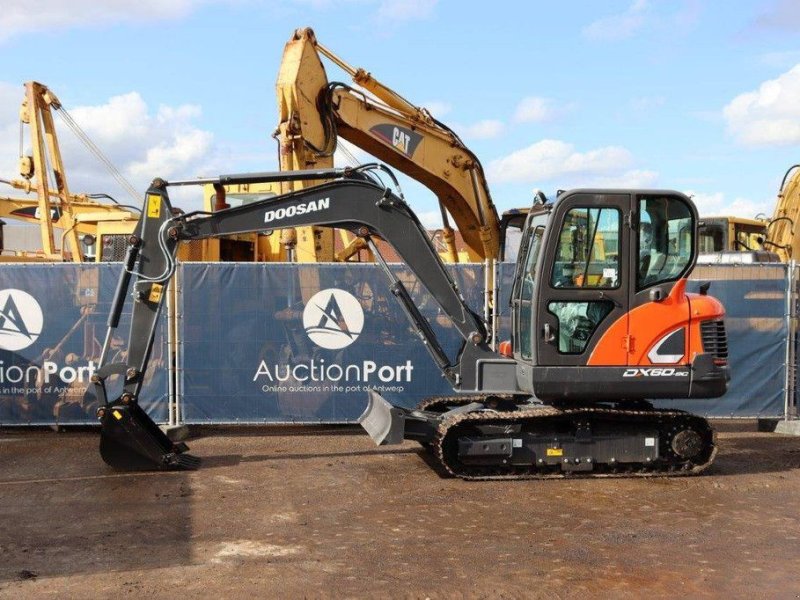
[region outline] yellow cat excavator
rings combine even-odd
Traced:
[[[800,259],[800,165],[795,164],[786,171],[778,192],[776,206],[772,218],[767,225],[764,246],[766,250],[776,253],[782,262],[787,262]]]
[[[446,249],[442,256],[449,262],[470,261],[499,258],[501,243],[501,226],[480,161],[465,145],[458,135],[424,108],[416,106],[360,68],[354,68],[320,43],[310,28],[296,30],[285,47],[277,82],[279,121],[275,136],[279,141],[281,170],[323,169],[333,167],[333,155],[340,137],[428,187],[438,198],[443,225],[441,233]],[[359,88],[340,82],[329,82],[322,60],[324,56],[345,71]],[[334,258],[344,260],[366,246],[356,237]],[[450,215],[463,239],[467,251],[459,254]],[[283,183],[282,193],[302,189],[308,182]],[[298,231],[299,239],[311,235],[307,229]],[[323,235],[320,228],[314,228],[315,235]],[[332,247],[332,241],[327,241],[324,247]]]

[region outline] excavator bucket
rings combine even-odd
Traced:
[[[405,417],[407,410],[393,405],[376,392],[368,389],[368,404],[363,414],[358,418],[358,422],[367,432],[377,445],[391,445],[400,444],[404,441],[405,425]]]
[[[185,444],[172,442],[137,403],[124,404],[116,403],[106,407],[101,420],[101,433],[100,452],[104,461],[113,468],[122,471],[177,470],[186,470],[197,469],[201,459],[185,453],[189,449]]]

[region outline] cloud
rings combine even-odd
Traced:
[[[679,3],[655,3],[648,0],[634,0],[625,11],[598,19],[581,29],[583,37],[595,41],[618,41],[631,38],[636,35],[645,32],[673,37],[686,34],[697,26],[703,9],[702,3],[697,0],[685,0]]]
[[[795,0],[778,0],[770,3],[770,5],[753,19],[746,29],[752,31],[763,31],[767,32],[782,31],[794,33],[800,28],[800,4]]]
[[[599,19],[584,27],[582,31],[583,36],[589,39],[599,41],[615,41],[630,38],[645,25],[645,14],[648,8],[647,0],[635,0],[624,12]]]
[[[530,96],[522,99],[516,107],[513,117],[513,121],[517,123],[544,122],[550,121],[560,114],[562,109],[558,109],[552,99],[534,96]]]
[[[633,188],[644,189],[653,187],[658,179],[658,172],[650,170],[632,169],[615,174],[605,176],[601,175],[587,176],[581,185],[600,188]]]
[[[24,90],[22,86],[4,82],[0,82],[0,179],[18,179],[19,133],[18,119],[20,104],[23,98]],[[11,189],[3,185],[0,189],[0,195],[7,195]]]
[[[29,33],[92,27],[100,27],[124,23],[150,24],[154,22],[183,18],[204,6],[216,4],[241,4],[243,0],[58,0],[4,0],[0,14],[0,43],[18,35]],[[433,14],[439,0],[275,0],[268,5],[271,10],[293,5],[316,11],[325,11],[349,6],[362,12],[368,6],[373,20],[399,22],[429,19]]]
[[[800,143],[800,104],[797,100],[800,96],[800,63],[775,79],[766,81],[756,90],[740,94],[724,107],[723,116],[726,122],[728,131],[739,143],[749,146],[780,146]]]
[[[212,0],[171,0],[167,2],[160,0],[107,0],[100,2],[93,0],[37,0],[34,4],[27,0],[4,0],[3,9],[0,13],[0,41],[22,33],[111,24],[125,22],[149,23],[154,21],[179,18],[187,15],[197,7]]]
[[[758,57],[758,62],[763,65],[771,68],[782,69],[788,68],[800,62],[800,50],[791,50],[787,51],[781,51],[769,52],[762,54]]]
[[[688,189],[685,193],[691,197],[698,209],[699,214],[703,217],[724,215],[729,216],[737,216],[747,218],[753,218],[758,215],[772,216],[775,202],[775,198],[767,198],[760,200],[754,200],[741,197],[737,197],[731,200],[722,192],[699,192]]]
[[[393,21],[400,21],[423,20],[432,16],[434,10],[439,0],[380,0],[378,4],[377,15],[379,19]]]
[[[367,163],[378,162],[376,158],[344,139],[340,137],[337,140],[337,148],[334,154],[334,166],[340,168],[351,166],[355,166]]]
[[[466,139],[470,139],[477,140],[494,138],[498,136],[505,130],[505,126],[502,121],[491,119],[487,119],[475,123],[471,125],[453,125],[453,129]]]
[[[607,146],[583,152],[576,151],[572,144],[558,140],[545,139],[489,163],[487,171],[490,179],[495,183],[513,182],[538,183],[551,181],[563,187],[573,187],[577,185],[596,185],[600,187],[647,187],[653,184],[657,178],[657,172],[633,169],[634,159],[627,149],[617,146]]]
[[[438,209],[433,211],[425,211],[417,213],[417,217],[425,228],[431,230],[439,229],[443,227],[441,213]]]
[[[639,97],[631,98],[630,105],[633,110],[638,113],[646,113],[656,109],[664,105],[666,101],[663,96],[643,96]]]
[[[215,174],[240,158],[226,152],[215,151],[213,135],[196,124],[202,113],[200,107],[190,104],[151,108],[137,91],[109,98],[102,104],[70,108],[69,113],[82,129],[138,191],[143,191],[155,176],[188,178],[200,174]],[[123,203],[139,203],[124,192],[104,167],[82,144],[57,115],[55,121],[70,190],[75,193],[109,193]],[[0,176],[4,178],[17,178],[18,134],[18,112],[23,93],[22,86],[0,83]],[[178,197],[201,197],[201,192],[189,190]],[[30,153],[30,141],[27,134],[23,152]]]
[[[452,104],[442,101],[432,100],[420,104],[420,106],[426,108],[434,118],[439,119],[452,111]]]

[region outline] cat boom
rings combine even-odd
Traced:
[[[686,283],[697,257],[697,211],[690,199],[679,192],[664,190],[578,189],[562,193],[555,203],[535,203],[526,219],[511,295],[511,340],[496,344],[483,321],[467,306],[417,218],[402,197],[372,176],[379,164],[348,169],[244,174],[186,181],[155,180],[147,192],[142,217],[130,242],[108,323],[110,341],[127,297],[134,297],[130,337],[124,363],[101,364],[93,379],[101,406],[101,456],[111,466],[121,470],[197,468],[199,460],[186,452],[186,445],[171,442],[138,405],[165,291],[174,273],[176,246],[182,241],[259,231],[267,220],[274,229],[312,225],[346,229],[363,239],[375,254],[395,296],[413,328],[456,395],[426,400],[413,410],[393,405],[372,389],[359,422],[378,444],[394,444],[409,439],[423,443],[444,472],[467,479],[491,479],[682,474],[698,473],[710,465],[716,452],[713,431],[705,419],[682,411],[653,408],[650,399],[712,399],[726,392],[728,376],[724,307],[701,286],[700,294],[686,293]],[[326,183],[214,213],[173,211],[168,195],[169,186],[211,183],[222,193],[222,185],[324,179]],[[430,325],[378,252],[376,237],[389,243],[436,301],[462,339],[457,355],[448,357]],[[125,380],[120,396],[108,397],[106,380],[114,374]]]

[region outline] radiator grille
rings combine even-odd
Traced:
[[[716,358],[727,359],[728,355],[728,350],[727,337],[723,320],[707,320],[700,323],[701,334],[703,347],[705,352],[713,354]]]
[[[102,236],[100,246],[100,262],[120,262],[124,261],[126,252],[128,247],[128,240],[131,234],[109,234]]]

